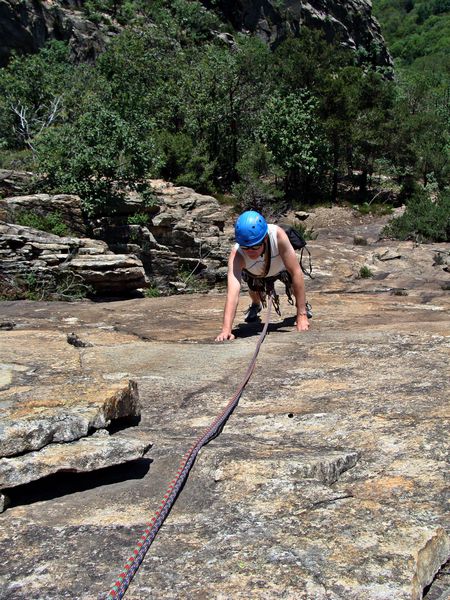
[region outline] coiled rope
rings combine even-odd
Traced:
[[[264,327],[260,335],[253,355],[247,370],[236,392],[224,409],[184,455],[176,475],[169,485],[161,503],[158,509],[141,536],[136,546],[115,583],[106,595],[100,594],[99,600],[121,599],[125,594],[134,576],[138,569],[183,486],[193,465],[197,455],[201,448],[220,434],[227,420],[237,405],[243,391],[253,372],[261,345],[265,338],[270,320],[270,316],[273,299],[272,293],[269,293],[268,309]]]

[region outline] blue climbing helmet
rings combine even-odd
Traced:
[[[266,221],[262,215],[255,211],[246,211],[240,215],[235,224],[235,238],[238,244],[242,246],[254,246],[259,244],[262,242],[268,231],[268,226]]]

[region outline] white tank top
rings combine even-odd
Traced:
[[[276,275],[282,271],[287,270],[281,258],[278,247],[277,234],[277,226],[273,224],[268,224],[268,236],[271,246],[271,262],[269,270],[265,277],[271,277]],[[262,255],[256,259],[252,259],[248,257],[247,253],[240,249],[239,244],[235,244],[235,248],[244,261],[244,268],[252,274],[256,276],[263,276],[265,272],[265,254]]]

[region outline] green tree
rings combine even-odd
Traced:
[[[13,57],[8,66],[0,70],[0,135],[6,147],[19,149],[27,147],[33,149],[34,138],[40,131],[64,118],[65,104],[65,93],[70,84],[75,68],[69,63],[67,46],[61,42],[54,41],[45,46],[38,54],[22,57],[17,56]]]
[[[328,167],[329,150],[322,124],[318,115],[318,102],[309,92],[305,91],[301,93],[282,96],[275,94],[269,99],[262,117],[259,132],[262,140],[272,154],[276,162],[284,170],[284,184],[286,196],[291,199],[296,198],[306,201],[310,201],[319,194],[322,189],[322,178]]]
[[[236,164],[252,139],[259,120],[262,102],[268,87],[269,51],[259,40],[242,38],[236,51],[232,51],[221,43],[211,44],[193,51],[190,55],[189,67],[181,81],[183,95],[181,99],[185,130],[192,139],[203,143],[211,162],[215,163],[215,179],[223,187],[229,186],[237,177]]]
[[[342,67],[354,63],[354,55],[341,47],[331,44],[326,41],[322,32],[314,30],[304,29],[300,38],[288,38],[275,49],[272,62],[273,80],[277,82],[278,89],[283,93],[297,92],[308,89],[319,96],[322,90],[324,77],[336,72]]]
[[[442,74],[414,69],[409,72],[401,70],[397,90],[394,120],[396,124],[391,141],[392,158],[398,169],[400,176],[411,175],[415,178],[420,178],[426,187],[431,174],[436,180],[442,190],[448,185],[450,173],[449,169],[450,159],[450,105],[448,101],[448,92],[445,85],[446,78]]]
[[[159,162],[152,136],[151,125],[145,120],[128,123],[117,114],[100,103],[92,105],[90,111],[78,118],[75,122],[48,129],[42,133],[36,141],[36,147],[39,171],[45,176],[46,185],[55,191],[80,194],[87,212],[94,215],[112,213],[126,188],[134,189],[143,184],[152,168],[157,168]]]
[[[416,188],[416,190],[407,203],[405,212],[399,217],[392,220],[383,232],[386,236],[404,240],[411,239],[420,242],[450,242],[450,194],[448,190],[439,195],[435,201],[432,201],[426,191],[420,188]]]
[[[376,159],[384,157],[388,147],[392,125],[393,94],[394,88],[392,82],[386,80],[378,73],[370,70],[366,71],[356,68],[347,68],[343,74],[343,80],[346,86],[350,104],[349,113],[351,128],[349,145],[347,151],[350,170],[360,170],[359,182],[360,192],[363,200],[367,191],[369,180],[373,173],[374,166]]]

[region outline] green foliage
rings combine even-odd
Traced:
[[[408,26],[428,46],[413,60],[414,75],[399,70],[395,81],[386,81],[369,62],[380,50],[374,47],[356,55],[338,45],[329,44],[321,33],[303,29],[301,37],[284,40],[273,52],[257,38],[235,33],[232,48],[212,33],[224,29],[216,15],[196,0],[90,0],[82,4],[90,16],[113,28],[115,21],[127,25],[111,39],[107,49],[92,66],[69,63],[67,47],[56,41],[33,56],[15,57],[6,69],[0,69],[0,161],[13,165],[14,154],[29,147],[28,155],[45,177],[42,190],[78,193],[92,216],[113,213],[126,190],[135,189],[148,198],[147,213],[158,203],[145,182],[151,174],[204,193],[233,194],[240,206],[275,212],[299,202],[337,201],[340,181],[349,174],[358,172],[358,203],[371,202],[373,175],[380,173],[381,160],[401,183],[410,178],[441,190],[449,183],[449,139],[448,60],[441,52],[442,35],[434,47],[429,32],[444,31],[448,8],[446,1],[378,0],[378,12],[400,17],[391,28],[393,34]]]
[[[24,299],[38,301],[48,300],[69,301],[76,301],[90,296],[93,292],[92,288],[84,282],[81,276],[69,271],[56,269],[51,272],[43,273],[39,271],[31,272],[24,276],[18,276],[14,278],[9,278],[4,276],[0,276],[0,300],[20,300]]]
[[[359,277],[362,278],[369,278],[373,277],[373,273],[369,267],[365,265],[361,267],[359,271]]]
[[[180,98],[185,131],[197,145],[199,140],[203,141],[203,150],[210,163],[214,165],[214,178],[224,186],[230,185],[237,178],[236,165],[242,151],[254,137],[254,133],[258,125],[262,101],[271,82],[267,77],[267,66],[270,54],[267,48],[259,40],[241,38],[239,52],[232,52],[221,43],[215,43],[191,52],[189,59],[189,68],[185,71],[181,84],[184,92]]]
[[[448,50],[450,43],[450,0],[416,0],[408,2],[385,0],[373,0],[374,13],[381,22],[382,29],[394,58],[399,59],[402,63],[411,65],[419,58],[425,56],[431,56],[438,61],[446,55],[448,61]]]
[[[0,69],[0,138],[12,149],[20,149],[26,146],[32,147],[34,136],[44,128],[59,121],[64,109],[63,97],[65,90],[69,87],[75,68],[69,63],[67,46],[60,42],[52,41],[37,54],[23,57],[14,56],[6,68]]]
[[[414,194],[408,202],[404,213],[400,217],[393,219],[383,231],[384,235],[402,240],[410,239],[419,242],[450,242],[450,194],[448,190],[440,195],[435,201],[431,200],[426,191],[418,188]]]
[[[324,131],[318,115],[318,101],[305,91],[297,94],[289,94],[285,96],[273,95],[269,100],[262,115],[259,133],[262,140],[267,146],[274,158],[277,165],[283,169],[286,194],[291,195],[296,194],[303,199],[315,189],[320,188],[321,177],[325,172],[328,161],[329,150]]]
[[[321,31],[304,29],[300,38],[289,38],[278,46],[273,55],[273,78],[282,93],[300,92],[306,89],[316,92],[318,97],[323,89],[323,83],[331,74],[335,74],[343,67],[354,63],[354,58],[348,50],[344,50],[341,46],[335,46],[327,43]]]
[[[177,274],[177,279],[186,285],[185,292],[190,293],[203,293],[207,292],[208,288],[207,282],[203,279],[197,274],[195,269],[191,271],[185,268],[180,268]]]
[[[318,235],[318,233],[314,231],[314,227],[308,228],[307,228],[306,224],[296,222],[293,226],[297,231],[301,234],[305,241],[313,240],[317,239]]]
[[[393,211],[393,207],[389,204],[373,202],[374,203],[366,202],[363,203],[354,207],[361,215],[367,215],[369,214],[378,216],[391,214]]]
[[[172,133],[165,131],[160,133],[157,139],[158,148],[161,153],[163,165],[160,170],[160,175],[167,180],[172,181],[176,184],[193,188],[201,192],[210,193],[215,190],[213,179],[215,164],[210,158],[204,144],[195,144],[189,135],[182,133]]]
[[[146,288],[144,293],[146,298],[147,297],[152,298],[160,297],[162,294],[160,290],[155,284],[151,284]]]
[[[66,224],[63,221],[60,213],[56,212],[45,215],[41,215],[33,212],[24,211],[19,214],[15,220],[17,224],[44,231],[62,237],[70,235],[70,231]]]
[[[273,210],[274,206],[281,200],[283,195],[282,191],[278,188],[277,184],[283,173],[281,169],[275,164],[272,154],[267,150],[266,146],[258,142],[254,142],[244,153],[242,157],[236,166],[239,177],[239,181],[232,186],[232,191],[238,203],[239,211],[254,210],[267,214],[268,210]]]
[[[113,213],[122,198],[123,190],[127,187],[134,189],[158,164],[159,158],[156,154],[152,136],[152,128],[150,123],[144,121],[127,122],[116,113],[100,104],[93,103],[88,112],[77,119],[73,124],[69,123],[44,131],[35,142],[39,169],[46,177],[46,183],[53,190],[81,195],[86,210],[93,215]]]
[[[159,206],[160,202],[158,198],[151,188],[146,183],[142,186],[137,186],[137,189],[141,195],[143,200],[143,204],[146,209],[153,209]]]
[[[450,107],[446,105],[445,77],[436,73],[419,71],[401,72],[397,94],[395,109],[395,120],[396,124],[391,146],[393,160],[404,173],[410,172],[417,178],[421,178],[426,186],[431,174],[435,177],[440,187],[444,188],[448,183],[450,172],[449,168],[450,160]]]
[[[145,213],[136,213],[128,216],[127,223],[130,225],[136,225],[145,226],[148,224],[149,220],[149,215]]]
[[[31,171],[34,166],[34,160],[31,151],[27,149],[15,150],[0,150],[0,169],[9,169],[21,171]]]

